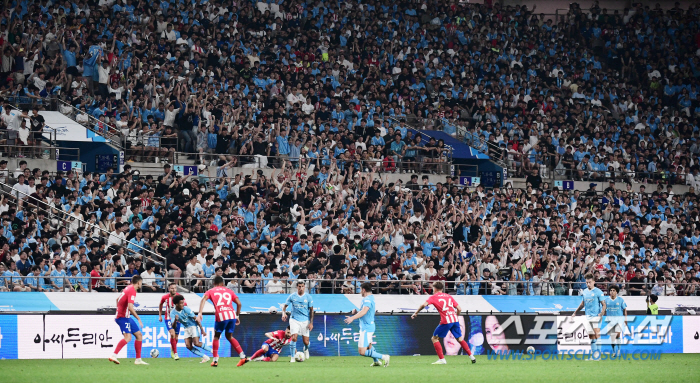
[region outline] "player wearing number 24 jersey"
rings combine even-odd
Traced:
[[[149,364],[141,360],[142,336],[139,325],[143,326],[141,320],[135,310],[134,305],[137,290],[141,288],[142,282],[142,278],[138,275],[134,275],[131,280],[131,285],[127,286],[120,294],[116,301],[117,309],[117,313],[115,321],[120,328],[124,338],[117,344],[109,361],[119,365],[120,363],[117,357],[122,348],[128,344],[133,334],[136,339],[134,344],[136,357],[135,364],[140,365],[145,365]],[[131,315],[139,321],[138,325]]]
[[[471,359],[474,364],[476,361],[470,350],[469,346],[465,340],[460,327],[458,318],[461,312],[461,308],[451,295],[444,293],[444,283],[437,281],[432,286],[435,293],[424,303],[420,306],[412,316],[413,320],[421,310],[430,305],[434,306],[440,315],[440,323],[435,330],[431,339],[439,359],[432,364],[446,364],[440,339],[445,337],[449,331],[458,341],[466,353]]]
[[[222,332],[226,332],[226,337],[241,358],[237,366],[241,366],[246,363],[246,357],[238,341],[232,336],[236,325],[240,324],[240,320],[241,302],[234,292],[224,286],[224,279],[220,276],[216,276],[213,280],[214,287],[206,292],[203,297],[200,304],[198,318],[199,322],[202,323],[202,314],[207,300],[211,301],[215,308],[215,333],[213,343],[213,358],[212,367],[218,367],[218,353],[220,336]],[[231,303],[235,303],[237,307],[235,312]]]

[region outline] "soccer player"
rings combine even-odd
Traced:
[[[454,299],[453,297],[448,294],[444,293],[444,283],[439,281],[432,284],[434,294],[425,301],[416,311],[411,317],[412,319],[416,318],[419,312],[429,305],[433,305],[440,314],[440,323],[436,328],[431,339],[438,356],[439,360],[431,364],[446,364],[440,339],[446,337],[450,331],[470,358],[472,363],[476,363],[476,359],[472,354],[467,342],[464,340],[464,336],[461,332],[459,321],[459,317],[461,313],[461,308]]]
[[[179,360],[177,349],[178,338],[180,327],[180,323],[175,320],[174,324],[171,320],[171,313],[174,308],[173,298],[177,295],[177,283],[171,283],[168,289],[168,293],[162,296],[160,302],[158,311],[159,313],[159,322],[163,322],[163,307],[165,304],[165,326],[170,336],[171,352],[171,357],[175,360]]]
[[[184,334],[186,346],[192,353],[202,358],[200,363],[204,363],[208,362],[210,358],[201,352],[197,347],[202,349],[208,352],[212,352],[211,348],[203,345],[199,340],[198,327],[201,331],[202,336],[206,336],[206,331],[191,309],[186,307],[185,298],[181,295],[176,295],[172,300],[175,305],[172,315],[173,320],[184,325]]]
[[[291,341],[289,344],[291,355],[291,363],[296,362],[295,358],[297,347],[298,334],[302,336],[304,345],[304,350],[305,358],[309,360],[309,346],[310,342],[309,337],[310,332],[313,328],[313,319],[314,315],[313,306],[313,300],[311,296],[305,293],[305,281],[297,281],[297,292],[290,295],[287,299],[282,309],[282,320],[286,322],[287,318],[286,308],[291,305],[291,315],[289,321],[289,325],[292,336]]]
[[[585,278],[587,287],[583,292],[583,296],[582,301],[579,306],[570,317],[570,321],[573,322],[574,318],[580,309],[585,307],[586,318],[594,332],[589,334],[591,341],[591,356],[588,360],[590,361],[599,359],[595,357],[595,352],[601,352],[597,344],[597,340],[600,336],[600,322],[606,307],[605,297],[600,289],[595,286],[595,280],[593,274],[589,273],[585,275]]]
[[[619,287],[614,285],[609,288],[609,297],[606,298],[605,303],[606,308],[604,314],[611,327],[610,332],[612,354],[619,355],[622,342],[621,335],[627,326],[627,306],[625,301],[618,295],[619,291]]]
[[[117,345],[109,361],[120,364],[117,356],[121,349],[129,343],[133,334],[136,338],[134,347],[135,347],[136,358],[135,365],[149,365],[141,359],[142,339],[142,334],[139,327],[143,327],[143,323],[136,312],[134,306],[136,291],[141,288],[142,282],[141,276],[136,275],[131,278],[131,284],[125,288],[117,298],[117,313],[115,321],[119,326],[124,337]],[[131,315],[138,320],[138,325],[131,316]]]
[[[283,347],[292,341],[292,336],[289,325],[285,330],[281,330],[265,333],[265,335],[268,339],[262,344],[261,348],[252,355],[249,359],[254,361],[258,360],[268,362],[275,362],[279,357],[279,353]]]
[[[370,366],[381,366],[383,361],[384,367],[389,367],[390,355],[383,354],[378,353],[372,346],[372,340],[375,329],[375,323],[374,319],[375,313],[375,304],[374,297],[372,293],[372,285],[366,282],[361,285],[361,294],[363,298],[360,311],[351,316],[347,316],[344,322],[350,325],[354,320],[359,319],[360,325],[360,335],[358,345],[358,351],[360,355],[373,358],[373,362]]]
[[[199,307],[198,321],[202,324],[202,315],[206,301],[210,299],[215,308],[215,333],[213,343],[213,358],[212,367],[218,367],[218,353],[220,336],[222,332],[226,332],[226,337],[233,347],[239,354],[240,360],[236,366],[241,366],[247,362],[246,356],[239,343],[233,336],[235,326],[240,324],[241,302],[234,292],[224,286],[224,281],[223,277],[216,275],[213,280],[214,287],[209,290],[204,294]],[[236,311],[233,310],[232,303],[237,305]]]

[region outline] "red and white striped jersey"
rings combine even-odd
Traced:
[[[203,298],[211,301],[215,308],[215,321],[218,322],[229,320],[236,319],[236,313],[232,306],[232,302],[237,298],[236,294],[228,288],[222,286],[218,286],[209,290],[204,294]]]
[[[136,291],[133,285],[129,285],[121,292],[118,299],[117,308],[116,318],[130,318],[130,312],[128,308],[129,303],[135,304]]]
[[[165,320],[167,320],[171,319],[171,318],[170,314],[172,310],[174,310],[173,296],[171,296],[169,292],[161,297],[160,304],[163,304],[165,313]],[[187,306],[187,304],[185,301],[185,306]]]
[[[292,338],[286,338],[286,334],[285,330],[280,330],[273,332],[273,339],[268,339],[264,342],[272,348],[277,351],[281,351],[282,347],[290,343]]]
[[[440,324],[448,324],[458,322],[458,316],[457,318],[456,308],[457,304],[453,297],[445,293],[441,292],[433,295],[425,302],[429,305],[433,305],[437,310],[440,315],[441,319]]]

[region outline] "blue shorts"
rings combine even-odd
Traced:
[[[263,343],[261,347],[262,349],[264,346],[268,346],[268,351],[262,356],[267,357],[272,357],[272,355],[278,355],[279,353],[278,351],[273,348],[268,344],[267,343]]]
[[[236,320],[234,319],[230,319],[228,320],[217,322],[215,322],[215,326],[214,328],[216,333],[222,333],[224,332],[229,333],[233,333],[236,325]]]
[[[176,321],[174,326],[173,327],[172,322],[169,318],[168,320],[165,320],[165,322],[166,330],[168,331],[172,329],[174,330],[176,334],[178,334],[180,330],[180,322],[178,322]]]
[[[438,325],[434,331],[433,336],[436,336],[440,338],[445,338],[450,331],[456,339],[460,338],[462,335],[460,326],[459,322],[453,322],[455,323],[443,324]]]
[[[115,321],[119,326],[121,330],[122,334],[134,334],[140,331],[139,326],[133,318],[127,318],[121,317],[123,318],[116,318]]]

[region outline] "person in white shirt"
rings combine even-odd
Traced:
[[[302,111],[307,115],[308,115],[314,112],[315,108],[314,105],[311,104],[311,100],[309,99],[307,99],[305,104],[302,105]]]
[[[269,294],[279,294],[284,293],[284,284],[281,282],[280,278],[281,276],[279,272],[274,272],[273,275],[273,280],[268,282],[265,288],[266,288],[266,292]]]
[[[115,231],[111,232],[108,241],[108,247],[111,246],[115,244],[119,246],[123,246],[126,242],[126,238],[124,233],[122,231],[122,224],[115,224]]]
[[[196,289],[203,285],[202,279],[197,279],[195,282],[195,278],[206,278],[202,268],[201,264],[197,262],[197,256],[192,256],[186,267],[186,275],[192,287]]]
[[[25,178],[24,174],[20,174],[17,178],[17,183],[13,187],[11,193],[16,199],[22,200],[26,199],[28,195],[28,186],[25,182]]]
[[[146,270],[139,275],[142,277],[142,287],[144,292],[157,292],[160,290],[156,282],[156,278],[155,269],[156,267],[154,263],[150,262],[146,265]]]

